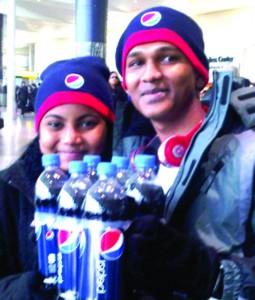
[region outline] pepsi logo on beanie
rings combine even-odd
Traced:
[[[112,97],[109,87],[108,82],[110,72],[103,59],[99,57],[91,56],[87,56],[85,57],[79,57],[55,62],[46,68],[41,75],[42,83],[38,90],[35,102],[35,110],[36,114],[35,119],[35,126],[36,132],[38,132],[41,120],[50,109],[63,104],[79,104],[88,106],[94,109],[109,121],[113,123],[114,121],[114,109]]]
[[[116,65],[119,72],[123,78],[123,87],[126,88],[125,79],[126,58],[128,54],[135,46],[146,43],[161,41],[170,43],[176,46],[187,58],[204,81],[204,85],[207,83],[209,78],[208,71],[209,66],[207,58],[204,52],[204,44],[202,31],[196,22],[186,15],[178,11],[168,7],[158,6],[145,10],[137,15],[129,24],[122,35],[117,46],[116,53]]]

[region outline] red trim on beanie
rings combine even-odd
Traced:
[[[35,129],[38,133],[41,120],[48,111],[57,106],[65,104],[79,104],[90,107],[94,109],[104,117],[108,120],[113,123],[115,118],[114,114],[108,107],[95,97],[92,95],[87,93],[75,91],[60,91],[62,92],[57,92],[50,95],[42,104],[36,114],[35,121]]]
[[[205,85],[208,82],[209,78],[208,70],[204,66],[194,52],[186,42],[175,32],[165,28],[155,28],[157,29],[144,30],[135,32],[129,36],[127,40],[123,49],[122,62],[122,74],[123,80],[122,85],[126,90],[126,80],[125,76],[126,62],[126,58],[129,53],[135,46],[147,43],[153,42],[157,42],[161,41],[168,42],[176,46],[180,50],[181,50],[193,66],[202,77],[205,81]]]

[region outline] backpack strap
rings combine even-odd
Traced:
[[[231,93],[231,102],[232,106],[238,114],[240,117],[246,128],[250,128],[255,127],[255,86],[253,87],[247,87],[238,89]]]
[[[190,184],[194,177],[201,163],[201,159],[209,149],[211,144],[216,138],[223,125],[229,105],[231,92],[233,73],[228,71],[220,72],[214,71],[213,75],[214,77],[214,84],[212,94],[211,106],[208,112],[208,114],[197,136],[195,135],[184,159],[184,162],[181,166],[174,184],[168,192],[166,196],[166,204],[165,215],[167,220],[170,220],[174,212],[177,205],[185,206],[187,203],[183,204],[182,201],[187,193],[189,194],[190,188],[195,184]],[[210,176],[214,169],[219,167],[215,162],[204,176]],[[199,193],[196,188],[193,191]],[[194,187],[198,187],[196,183]],[[208,129],[204,130],[205,126]],[[196,146],[192,146],[196,143]]]

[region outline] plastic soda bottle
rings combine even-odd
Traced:
[[[58,154],[44,154],[42,157],[42,163],[44,170],[36,181],[35,188],[35,224],[38,254],[39,270],[44,276],[44,288],[49,289],[56,288],[57,284],[57,240],[56,231],[53,226],[56,219],[56,215],[58,207],[58,200],[57,202],[58,195],[63,185],[69,177],[60,167],[60,158]]]
[[[135,157],[135,172],[126,183],[126,194],[129,196],[134,198],[138,207],[138,211],[137,216],[149,214],[155,215],[161,218],[163,216],[165,204],[165,196],[162,187],[157,183],[155,170],[156,166],[156,156],[154,155],[140,154]]]
[[[121,185],[125,186],[126,183],[133,173],[129,166],[130,166],[130,159],[129,157],[113,155],[111,161],[112,163],[116,164],[117,168],[117,172],[116,176]]]
[[[97,172],[97,166],[100,161],[101,163],[101,157],[100,155],[92,154],[88,154],[83,157],[83,161],[87,163],[89,176],[90,176],[92,181],[94,182],[97,181],[98,177]]]
[[[126,196],[123,186],[122,187],[116,178],[117,168],[115,164],[102,162],[98,164],[97,172],[100,179],[89,189],[84,202],[83,209],[83,219],[86,238],[86,249],[83,261],[81,265],[82,272],[80,276],[80,300],[86,300],[90,299],[99,300],[113,300],[122,299],[123,285],[123,270],[124,244],[125,244],[123,231],[127,228],[133,218],[134,212],[134,202]]]
[[[79,260],[85,250],[85,239],[84,232],[81,227],[81,214],[82,212],[81,207],[87,192],[93,183],[87,171],[87,163],[80,161],[73,161],[69,163],[69,168],[70,178],[64,185],[59,194],[59,206],[57,219],[58,237],[58,279],[59,299],[74,300],[78,299],[79,264],[80,265]]]

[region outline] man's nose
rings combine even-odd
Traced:
[[[148,61],[144,66],[143,73],[141,77],[142,80],[146,82],[152,82],[161,78],[162,78],[162,72],[159,64],[153,61]]]

